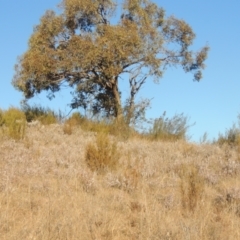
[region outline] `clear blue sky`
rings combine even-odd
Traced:
[[[239,59],[240,53],[240,13],[239,15],[240,4],[240,0],[223,0],[219,1],[199,0],[183,0],[179,1],[171,0],[153,1],[163,7],[166,11],[166,15],[173,15],[188,22],[196,34],[196,39],[192,48],[196,50],[207,43],[211,47],[208,59],[206,62],[207,66],[203,73],[203,78],[200,83],[192,81],[192,74],[185,74],[181,68],[175,69],[176,68],[168,69],[158,85],[154,84],[150,81],[145,85],[139,95],[144,97],[153,98],[151,108],[147,113],[148,118],[154,118],[159,117],[165,110],[170,118],[176,113],[183,113],[191,118],[191,122],[197,122],[190,130],[193,140],[198,140],[206,131],[210,138],[217,137],[219,132],[225,132],[225,129],[231,127],[233,122],[237,121],[237,116],[240,111],[240,63]],[[40,18],[47,9],[55,9],[60,0],[36,0],[32,1],[28,0],[0,0],[0,31],[2,36],[0,42],[0,58],[1,66],[0,89],[0,108],[5,109],[11,106],[20,106],[20,101],[23,95],[12,87],[11,82],[14,72],[14,65],[18,57],[26,51],[28,40],[33,30],[33,26],[38,24]],[[30,103],[40,104],[55,109],[60,109],[64,112],[68,112],[69,108],[67,105],[71,100],[66,92],[61,91],[54,100],[49,101],[44,93],[32,99]],[[125,87],[123,93],[129,91]]]

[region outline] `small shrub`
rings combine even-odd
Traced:
[[[82,124],[80,123],[84,122],[84,116],[83,118],[79,112],[76,112],[72,114],[71,117],[70,117],[64,122],[67,124],[72,126],[76,126]]]
[[[89,131],[103,134],[109,134],[109,124],[108,124],[103,121],[96,121],[88,119],[84,119],[81,124],[81,128],[85,131]]]
[[[67,120],[67,122],[72,124],[73,125],[79,125],[84,121],[84,117],[82,116],[81,115],[79,112],[74,112],[76,113],[73,113],[71,117]]]
[[[22,107],[22,111],[25,113],[27,122],[31,122],[35,120],[38,120],[40,116],[46,115],[46,109],[42,108],[44,107],[38,106],[31,106],[27,104],[24,104]]]
[[[149,131],[148,136],[153,140],[170,140],[187,139],[187,131],[190,126],[189,124],[188,126],[188,117],[184,116],[182,112],[182,114],[176,114],[171,118],[167,118],[166,116],[166,112],[164,112],[160,118],[154,120],[153,126]]]
[[[55,116],[54,112],[50,111],[48,113],[42,116],[40,116],[38,120],[44,125],[48,125],[57,123],[58,122],[57,119],[56,114]]]
[[[218,139],[214,142],[220,145],[227,144],[231,146],[235,146],[238,145],[240,137],[240,129],[235,126],[237,125],[233,124],[233,126],[225,131],[225,134],[219,134]]]
[[[101,118],[100,120],[95,118],[91,119],[87,118],[83,116],[80,113],[76,112],[74,113],[73,113],[71,117],[66,120],[63,127],[63,130],[65,134],[72,134],[73,128],[76,126],[80,126],[83,131],[87,131],[104,134],[108,134],[125,139],[130,137],[131,136],[137,132],[135,130],[130,127],[123,121],[112,121],[108,119]]]
[[[16,140],[24,139],[23,138],[25,134],[26,120],[26,118],[24,112],[16,108],[10,108],[10,109],[5,112],[4,112],[3,116],[4,124],[7,128],[7,132],[10,137]]]
[[[72,116],[65,121],[63,126],[63,130],[64,134],[66,134],[71,135],[73,131],[73,128],[77,126],[78,126],[85,121],[87,121],[79,114],[81,113],[76,112],[72,114]]]
[[[26,104],[22,106],[22,111],[25,113],[27,122],[31,122],[35,120],[36,120],[40,121],[43,125],[47,125],[57,123],[57,116],[54,111],[45,108],[40,106],[32,106],[32,107],[27,104]]]
[[[105,124],[102,122],[92,120],[82,116],[79,112],[74,112],[71,117],[66,120],[65,123],[67,131],[71,128],[71,129],[76,126],[80,126],[82,130],[86,131],[90,131],[98,133],[108,133],[108,131],[106,131],[106,124]]]
[[[88,166],[92,171],[103,172],[108,169],[113,170],[115,169],[118,163],[119,155],[116,142],[111,143],[108,136],[105,134],[99,134],[97,137],[96,142],[95,144],[91,143],[87,144],[86,150],[85,159]]]

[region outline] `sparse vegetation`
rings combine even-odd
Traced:
[[[109,133],[88,131],[80,126],[87,123],[87,118],[83,119],[80,115],[75,114],[66,121],[72,124],[73,128],[71,135],[64,135],[64,125],[58,124],[42,126],[35,128],[27,125],[25,136],[21,141],[13,141],[8,138],[0,138],[0,154],[1,158],[0,167],[1,174],[0,187],[0,235],[2,239],[122,239],[209,239],[239,239],[240,233],[240,166],[238,149],[227,144],[220,145],[212,144],[192,144],[181,139],[173,141],[150,141],[147,137],[137,138],[131,138],[124,141]],[[20,111],[15,108],[13,116],[18,115]],[[5,113],[11,110],[3,111],[4,120]]]
[[[29,40],[28,49],[16,63],[13,85],[24,94],[26,100],[43,91],[48,91],[50,100],[63,84],[73,88],[71,109],[82,108],[88,117],[76,112],[63,122],[58,120],[62,117],[50,109],[39,106],[23,105],[21,110],[13,107],[0,112],[0,239],[41,239],[146,240],[174,240],[196,239],[231,240],[240,239],[240,126],[234,125],[211,144],[207,139],[207,133],[200,139],[201,144],[188,143],[189,118],[183,114],[175,114],[172,118],[168,118],[165,111],[159,118],[155,119],[149,131],[139,132],[138,124],[145,121],[145,112],[150,103],[148,98],[136,103],[136,96],[149,78],[157,83],[169,66],[182,66],[185,72],[192,72],[195,80],[200,81],[210,47],[206,46],[195,52],[192,45],[195,35],[191,27],[184,21],[173,16],[167,17],[164,10],[149,0],[126,0],[120,5],[118,1],[104,0],[63,0],[61,4],[61,13],[48,10],[40,20]],[[128,81],[129,91],[122,92],[119,83],[121,78]],[[120,17],[119,21],[113,20],[113,16]],[[125,99],[120,98],[126,96],[125,92],[129,94]]]

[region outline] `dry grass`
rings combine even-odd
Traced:
[[[0,233],[1,239],[114,239],[119,240],[154,239],[240,239],[240,172],[239,151],[226,145],[221,146],[189,144],[183,141],[169,142],[151,142],[146,140],[134,139],[118,142],[117,146],[121,154],[116,171],[108,170],[104,176],[90,170],[85,159],[88,144],[96,142],[96,133],[84,131],[79,127],[74,127],[70,135],[64,133],[63,125],[53,124],[48,126],[38,125],[31,125],[26,128],[26,134],[23,140],[17,141],[0,136]],[[112,136],[109,141],[114,141]]]

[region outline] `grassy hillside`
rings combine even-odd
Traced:
[[[151,141],[137,137],[128,139],[121,139],[110,136],[102,135],[103,144],[96,143],[97,133],[85,131],[79,126],[73,127],[69,130],[66,125],[55,124],[45,125],[37,123],[25,125],[25,135],[23,139],[15,140],[1,133],[0,138],[0,239],[114,239],[119,240],[152,239],[240,239],[240,163],[238,149],[225,144],[221,146],[213,145],[194,145],[181,140],[169,142]],[[107,162],[103,167],[96,165],[95,157]],[[110,159],[114,153],[114,164],[110,164]],[[111,150],[115,145],[115,153]]]

